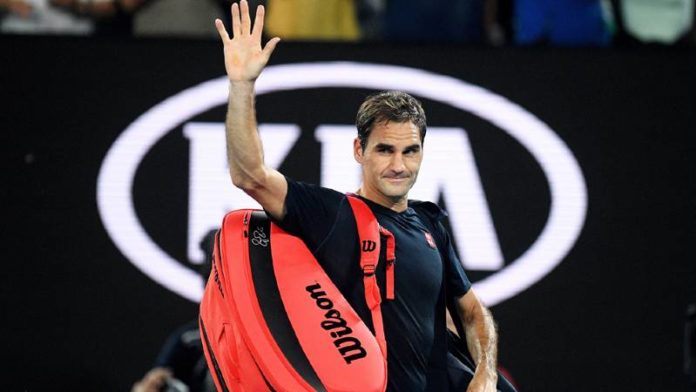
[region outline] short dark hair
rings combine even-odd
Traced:
[[[356,125],[358,133],[358,138],[363,151],[366,148],[367,140],[374,125],[383,122],[394,122],[401,123],[410,121],[419,129],[421,142],[423,142],[426,132],[426,117],[420,102],[410,95],[406,93],[398,91],[383,91],[368,96],[359,108],[356,118]]]

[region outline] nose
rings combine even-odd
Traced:
[[[404,171],[405,171],[405,167],[403,157],[401,153],[394,153],[390,161],[390,167],[389,165],[390,170],[396,173],[400,173]]]

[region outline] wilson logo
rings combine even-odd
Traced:
[[[376,248],[376,244],[374,241],[368,240],[363,240],[362,243],[362,251],[365,252],[371,252],[375,250]]]
[[[344,360],[348,364],[356,360],[366,357],[367,353],[359,339],[352,336],[352,329],[347,326],[347,322],[341,316],[340,312],[334,308],[333,302],[326,296],[326,292],[321,289],[321,284],[317,283],[306,287],[306,289],[310,294],[311,298],[315,300],[317,307],[327,312],[324,315],[324,320],[320,324],[323,329],[330,332],[329,335],[334,339],[333,343]]]

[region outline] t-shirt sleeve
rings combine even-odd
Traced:
[[[273,220],[276,224],[289,233],[301,238],[313,252],[326,237],[334,225],[339,207],[345,195],[333,190],[315,185],[297,181],[287,177],[288,189],[285,201],[285,217],[281,220]]]
[[[467,276],[459,259],[453,247],[449,234],[440,221],[438,222],[437,227],[440,232],[440,236],[443,240],[443,245],[444,249],[441,250],[445,268],[446,287],[448,295],[458,297],[467,293],[471,287],[471,283]]]

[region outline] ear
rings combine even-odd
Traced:
[[[361,147],[359,138],[356,137],[354,140],[353,153],[354,151],[354,159],[355,159],[357,163],[362,164],[363,152],[362,147]]]

